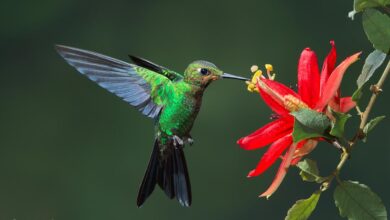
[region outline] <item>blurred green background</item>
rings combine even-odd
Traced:
[[[244,83],[226,80],[215,82],[205,94],[202,108],[192,132],[196,144],[185,149],[190,172],[193,192],[193,204],[191,208],[183,208],[175,201],[169,201],[158,187],[142,208],[137,208],[135,202],[139,185],[147,165],[153,142],[153,122],[122,101],[79,74],[54,52],[53,44],[59,43],[96,51],[124,60],[130,52],[181,72],[192,60],[203,59],[212,61],[227,72],[250,77],[250,65],[272,63],[277,73],[278,80],[290,85],[295,85],[297,60],[302,49],[309,46],[316,51],[321,63],[330,48],[329,41],[335,40],[338,51],[338,61],[357,51],[363,51],[363,61],[372,48],[362,29],[360,14],[352,22],[346,15],[352,8],[352,1],[312,1],[308,0],[294,1],[267,0],[259,1],[132,1],[126,0],[98,1],[64,1],[42,0],[38,1],[4,1],[0,9],[0,102],[0,220],[32,220],[143,219],[283,219],[288,209],[297,199],[306,198],[319,187],[315,184],[301,182],[296,168],[292,168],[280,188],[269,200],[256,198],[271,183],[277,168],[276,164],[261,177],[246,179],[247,172],[254,168],[266,148],[255,151],[244,151],[235,144],[236,140],[267,123],[271,112],[255,93],[247,93]],[[381,196],[386,206],[390,208],[390,147],[390,137],[386,122],[379,125],[370,136],[366,145],[359,144],[342,172],[342,178],[356,180],[368,185]],[[318,161],[323,175],[329,174],[338,162],[339,152],[329,145],[321,144],[310,156]],[[323,194],[312,219],[340,219],[332,198],[333,188]],[[352,94],[357,76],[363,64],[362,60],[353,65],[343,82],[344,94]],[[386,89],[373,110],[373,116],[390,113],[389,94]],[[357,121],[347,124],[355,129]]]

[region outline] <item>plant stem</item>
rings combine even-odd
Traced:
[[[342,147],[343,151],[341,158],[336,168],[332,174],[328,177],[326,181],[323,182],[321,186],[321,190],[323,191],[327,190],[332,181],[335,177],[337,178],[341,170],[346,162],[350,156],[352,148],[357,142],[357,141],[363,137],[362,135],[363,129],[366,125],[368,120],[368,117],[378,96],[382,90],[383,89],[381,89],[386,79],[390,72],[390,59],[385,69],[376,85],[372,86],[372,89],[371,89],[373,93],[367,106],[363,113],[362,111],[361,117],[361,121],[357,132],[353,139],[349,142],[349,146],[348,148]]]
[[[384,82],[386,79],[390,71],[390,61],[389,61],[382,75],[377,84],[373,86],[374,90],[369,102],[365,110],[362,115],[361,123],[360,124],[359,129],[363,129],[367,122],[369,114],[370,113],[375,102],[380,92]]]

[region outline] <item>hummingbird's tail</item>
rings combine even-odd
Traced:
[[[161,154],[158,140],[156,139],[151,157],[146,171],[138,193],[137,202],[137,206],[140,207],[152,193],[157,183],[160,187],[170,199],[176,198],[182,206],[189,207],[191,204],[191,189],[189,177],[185,158],[183,150],[183,146],[170,146],[165,150],[169,153],[164,152],[164,155]]]

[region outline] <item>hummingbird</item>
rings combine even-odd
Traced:
[[[190,133],[201,106],[203,93],[210,83],[216,80],[226,78],[246,81],[250,79],[225,73],[215,65],[207,61],[200,60],[190,63],[182,75],[169,69],[151,62],[145,59],[129,55],[132,64],[91,51],[60,45],[56,45],[55,49],[64,59],[80,73],[123,100],[140,111],[144,115],[154,120],[155,140],[149,163],[140,186],[137,199],[137,206],[141,207],[154,190],[157,184],[171,200],[176,198],[183,207],[190,207],[192,198],[189,175],[183,149],[186,144],[193,145],[193,140]]]

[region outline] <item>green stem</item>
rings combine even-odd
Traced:
[[[373,86],[374,90],[369,102],[365,110],[362,115],[361,123],[360,124],[359,129],[363,129],[367,123],[368,117],[377,98],[380,93],[382,87],[390,71],[390,61],[389,61],[382,75],[377,84]]]
[[[365,126],[366,126],[368,119],[368,117],[378,96],[382,90],[383,89],[381,89],[390,71],[390,59],[389,61],[377,84],[372,87],[374,89],[371,89],[373,93],[367,106],[361,116],[361,120],[358,131],[354,137],[350,142],[348,148],[342,147],[343,151],[341,158],[336,168],[330,176],[322,183],[321,187],[321,191],[324,191],[328,189],[331,183],[335,177],[338,178],[339,173],[350,156],[352,148],[357,142],[359,140],[363,137],[362,135],[362,131]]]

